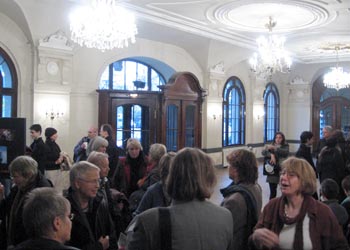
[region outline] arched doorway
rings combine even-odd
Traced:
[[[341,129],[346,137],[349,132],[350,128],[350,89],[348,88],[337,90],[324,87],[323,82],[323,75],[319,76],[313,84],[312,92],[313,110],[312,125],[312,129],[315,136],[316,142],[322,135],[322,128],[327,125],[331,126],[335,129]]]

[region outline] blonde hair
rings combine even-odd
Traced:
[[[300,186],[300,191],[302,194],[306,194],[311,195],[315,193],[317,189],[317,185],[316,176],[315,172],[311,165],[305,160],[300,158],[292,157],[288,157],[282,164],[282,172],[293,173],[297,175],[300,180],[301,185]]]

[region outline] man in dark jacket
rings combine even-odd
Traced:
[[[34,189],[40,187],[52,187],[52,185],[38,170],[38,164],[34,159],[28,156],[19,156],[12,161],[9,166],[10,175],[13,179],[14,185],[10,192],[9,196],[4,199],[0,191],[0,212],[1,216],[0,220],[2,221],[1,226],[0,249],[6,249],[6,246],[9,247],[15,246],[20,243],[28,239],[28,238],[23,225],[23,219],[22,214],[24,202],[27,194]]]
[[[108,202],[102,195],[98,195],[98,192],[100,184],[100,169],[93,164],[86,161],[81,161],[74,164],[70,172],[71,187],[69,189],[67,197],[71,204],[71,211],[74,215],[72,222],[71,239],[66,243],[69,245],[80,248],[84,250],[104,250],[108,249],[112,250],[116,250],[117,246],[113,223],[109,211]]]
[[[61,195],[56,192],[53,188],[37,188],[29,193],[25,202],[23,210],[23,224],[30,239],[18,245],[14,250],[41,250],[45,249],[50,250],[79,250],[76,248],[63,245],[70,237],[73,214],[71,214],[70,205],[69,201]]]
[[[88,155],[87,154],[87,146],[91,139],[95,138],[98,134],[98,130],[96,127],[92,126],[93,127],[90,127],[88,131],[88,135],[83,137],[77,144],[74,148],[74,152],[73,161],[76,162],[82,161],[87,159]]]
[[[37,161],[40,172],[44,175],[45,171],[46,157],[46,146],[41,136],[42,130],[42,128],[40,124],[34,124],[29,128],[30,130],[30,134],[33,141],[30,146],[31,151],[30,155],[34,158],[33,159]]]

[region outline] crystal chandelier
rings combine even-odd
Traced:
[[[336,57],[337,63],[336,67],[331,67],[331,71],[324,75],[323,82],[325,87],[328,88],[333,88],[337,90],[350,87],[350,73],[346,72],[344,72],[343,67],[339,67],[338,64],[339,63],[338,56],[339,46],[335,46],[336,53]]]
[[[103,51],[115,48],[120,48],[127,47],[130,42],[134,43],[137,32],[137,28],[135,22],[134,15],[121,7],[116,5],[114,0],[90,0],[90,4],[88,6],[82,7],[71,13],[70,18],[71,39],[81,46],[85,46],[89,48],[96,48]]]
[[[277,22],[273,21],[272,17],[269,17],[269,22],[264,26],[269,30],[269,34],[268,38],[261,36],[256,40],[258,47],[258,53],[254,53],[249,61],[251,69],[255,73],[258,78],[267,79],[271,78],[272,75],[277,72],[289,73],[292,62],[292,60],[284,48],[285,38],[272,35],[272,30],[276,25]]]

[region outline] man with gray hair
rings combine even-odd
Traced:
[[[23,210],[23,224],[30,239],[18,245],[14,250],[39,250],[43,249],[58,250],[77,250],[77,248],[66,246],[63,244],[70,239],[70,236],[72,224],[71,220],[74,216],[71,212],[69,201],[52,188],[45,187],[41,188],[37,188],[29,193],[25,202]]]
[[[326,141],[330,136],[333,130],[333,128],[331,126],[327,125],[323,127],[322,131],[323,137],[318,141],[317,146],[315,152],[315,156],[317,160],[318,158],[320,153],[322,149],[322,148],[326,146]]]
[[[100,185],[100,169],[92,163],[85,161],[81,161],[74,164],[70,172],[70,187],[68,191],[68,199],[71,204],[71,212],[75,215],[72,221],[71,239],[68,241],[68,245],[80,248],[84,250],[104,250],[108,249],[112,250],[117,249],[117,245],[114,230],[114,226],[109,211],[107,200],[102,197],[97,195]]]

